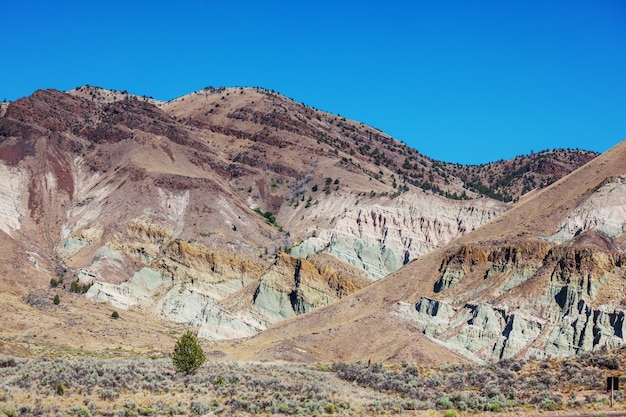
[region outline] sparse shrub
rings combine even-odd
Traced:
[[[610,370],[618,370],[620,367],[620,361],[615,356],[603,355],[604,356],[600,356],[595,362],[594,365],[600,368],[602,368]]]
[[[117,311],[113,311],[111,315],[112,318],[115,319],[119,319],[120,316],[118,312]]]
[[[290,408],[288,404],[284,403],[279,403],[268,408],[273,413],[287,414],[290,412]]]
[[[195,374],[197,370],[205,361],[206,357],[195,335],[190,331],[186,331],[177,341],[173,352],[171,355],[172,360],[175,367],[179,372],[183,372],[189,375]]]
[[[64,395],[65,391],[65,387],[60,383],[59,382],[56,386],[56,394],[61,396]]]
[[[32,415],[35,409],[35,407],[31,404],[23,404],[18,407],[17,411],[17,415],[22,416]]]
[[[5,408],[1,411],[8,417],[17,417],[18,415],[17,411],[15,409],[8,407],[6,408]]]
[[[498,402],[494,402],[489,405],[489,411],[494,412],[501,412],[502,410],[502,405]]]
[[[130,399],[126,399],[123,404],[123,407],[130,410],[134,410],[137,408],[137,404],[132,400]]]
[[[111,401],[116,399],[120,396],[117,392],[112,389],[104,388],[106,389],[100,389],[98,394],[101,399]]]
[[[59,305],[60,303],[60,298],[58,294],[56,294],[53,300],[53,302],[55,305]]]
[[[517,392],[516,392],[515,388],[511,387],[508,391],[507,395],[507,399],[510,400],[515,400],[517,396]]]
[[[91,413],[89,409],[83,406],[78,406],[78,407],[75,412],[75,415],[78,417],[90,417],[91,415]]]
[[[0,357],[0,368],[9,368],[14,367],[18,365],[18,363],[15,359],[15,358],[10,357],[6,358]]]
[[[487,397],[488,398],[494,398],[500,396],[500,392],[498,386],[494,384],[487,384],[483,390],[483,395]]]
[[[202,415],[207,413],[211,408],[209,405],[202,400],[200,399],[196,399],[198,400],[192,400],[190,404],[190,408],[191,412],[198,415]]]
[[[138,407],[137,411],[139,415],[144,416],[150,416],[154,414],[154,410],[150,407]]]
[[[169,414],[173,415],[184,415],[188,414],[188,412],[186,408],[179,404],[175,405],[174,405],[169,408]]]
[[[439,409],[451,409],[455,407],[448,397],[440,397],[436,402],[436,407]]]
[[[551,400],[544,400],[541,404],[541,409],[548,411],[554,411],[558,409],[559,407],[557,403],[555,401]]]

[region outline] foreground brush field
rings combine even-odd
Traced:
[[[607,376],[617,374],[626,359],[626,349],[611,352],[600,352],[569,359],[519,361],[512,360],[486,365],[423,366],[407,363],[359,363],[298,364],[265,362],[247,363],[208,361],[194,376],[177,373],[169,358],[152,358],[136,356],[121,350],[98,356],[74,352],[63,357],[23,358],[4,356],[0,359],[0,416],[191,416],[204,415],[241,416],[264,415],[328,415],[351,416],[398,415],[414,416],[515,415],[570,415],[582,412],[588,415],[598,415],[626,408],[623,391],[616,391],[614,408],[610,409],[609,396],[604,390]]]

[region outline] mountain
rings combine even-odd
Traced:
[[[240,358],[275,358],[355,361],[370,358],[377,360],[425,360],[450,350],[473,361],[572,355],[599,349],[624,345],[625,286],[626,268],[624,261],[626,217],[626,141],[610,150],[562,179],[524,199],[496,219],[441,248],[417,259],[398,271],[355,294],[309,314],[280,323],[251,339],[242,342],[232,353]]]
[[[253,335],[280,321],[335,303],[416,259],[497,218],[513,206],[500,200],[515,200],[528,190],[518,184],[531,184],[532,191],[556,180],[597,155],[579,150],[553,150],[479,167],[466,167],[434,161],[372,127],[311,108],[268,90],[243,88],[208,88],[168,102],[85,85],[67,93],[46,89],[0,107],[0,229],[1,261],[0,300],[6,307],[8,335],[20,334],[26,325],[23,316],[38,322],[37,333],[49,333],[68,320],[66,312],[92,308],[102,318],[104,302],[116,309],[144,315],[149,331],[173,323],[196,326],[200,335],[210,339],[238,338]],[[68,304],[64,313],[51,307],[52,294],[61,294]],[[104,325],[99,319],[89,323],[94,330]],[[96,303],[84,303],[79,293]],[[530,174],[542,180],[529,183]],[[533,198],[530,191],[521,200]]]

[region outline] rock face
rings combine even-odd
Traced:
[[[244,259],[232,253],[222,253],[180,241],[174,241],[166,250],[167,256],[154,261],[134,274],[131,279],[116,285],[96,281],[86,294],[88,298],[107,303],[121,309],[138,308],[158,314],[167,319],[179,323],[188,323],[199,328],[198,333],[201,337],[212,339],[237,338],[250,336],[281,320],[319,308],[362,288],[371,283],[358,270],[343,265],[337,260],[328,255],[317,255],[304,260],[280,253],[269,269],[262,262]]]
[[[558,245],[545,241],[530,241],[510,247],[464,247],[444,258],[433,290],[445,296],[441,301],[423,297],[415,306],[414,319],[423,326],[424,333],[442,342],[448,347],[474,360],[496,360],[517,357],[569,356],[603,347],[616,347],[624,344],[624,305],[611,293],[616,288],[623,292],[622,281],[626,275],[622,253],[614,249],[609,238],[595,231],[585,231],[569,244]],[[475,286],[472,292],[445,297],[446,293],[469,281],[483,280],[483,285]],[[470,299],[481,299],[478,303]]]
[[[622,236],[626,227],[626,175],[606,179],[588,198],[563,220],[557,232],[552,237],[555,241],[562,242],[569,240],[578,234],[588,230],[596,230],[612,237]]]
[[[417,257],[443,246],[455,238],[473,230],[493,219],[506,210],[506,206],[492,200],[481,199],[468,202],[460,202],[428,195],[424,193],[417,193],[402,196],[384,205],[378,204],[346,210],[336,221],[334,227],[319,230],[316,237],[309,238],[292,249],[291,253],[302,257],[321,251],[331,253],[348,262],[365,270],[369,276],[379,279],[398,269]]]

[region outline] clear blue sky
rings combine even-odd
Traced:
[[[373,125],[434,159],[464,163],[482,163],[558,146],[604,151],[626,137],[626,2],[621,0],[419,1],[200,1],[196,2],[148,1],[33,1],[3,0],[1,7],[0,99],[15,100],[42,88],[68,89],[87,84],[168,100],[208,86],[259,86],[274,90],[305,104]]]

